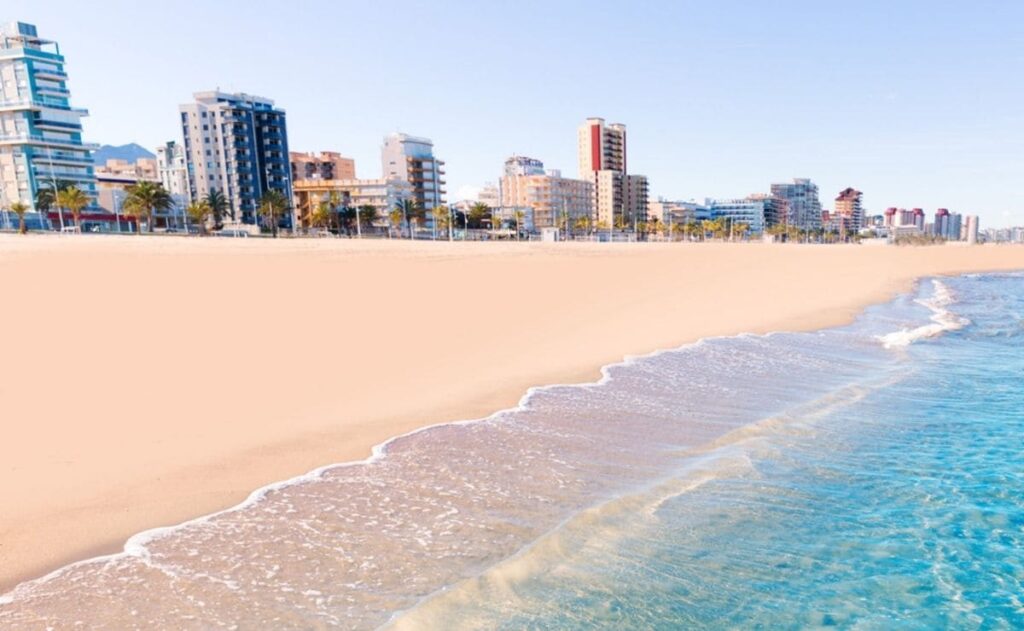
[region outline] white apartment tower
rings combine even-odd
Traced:
[[[170,194],[177,205],[182,206],[192,203],[189,193],[188,173],[185,152],[182,144],[170,141],[156,148],[156,159],[158,176],[163,186]]]
[[[194,94],[194,102],[179,106],[189,186],[188,198],[194,200],[205,198],[210,192],[216,190],[227,198],[233,219],[246,224],[256,224],[258,219],[256,212],[264,194],[271,190],[277,190],[289,200],[293,199],[285,111],[275,107],[272,100],[242,93],[236,94],[208,91]]]
[[[444,204],[445,191],[444,162],[434,157],[433,144],[430,139],[399,133],[393,133],[385,138],[382,148],[382,166],[383,180],[398,179],[408,183],[412,190],[413,199],[426,211]],[[427,217],[429,222],[430,216],[428,211]]]

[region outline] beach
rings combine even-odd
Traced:
[[[2,235],[0,247],[4,287],[4,360],[0,365],[0,468],[0,592],[76,560],[118,551],[135,532],[180,522],[238,504],[257,488],[332,463],[364,459],[374,446],[394,436],[446,421],[477,418],[514,405],[533,386],[596,380],[602,365],[713,336],[817,329],[846,323],[868,305],[888,300],[923,276],[1024,269],[1024,247],[946,246],[919,248],[737,244],[457,243],[433,242],[29,235]]]

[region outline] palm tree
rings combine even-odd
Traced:
[[[621,214],[614,218],[614,226],[617,230],[621,231],[625,231],[629,229],[629,221],[628,217],[623,214]]]
[[[448,240],[452,240],[451,229],[451,213],[449,208],[444,205],[439,205],[430,210],[433,217],[433,239],[436,240],[438,227],[448,231]]]
[[[513,213],[516,225],[516,240],[519,241],[521,233],[521,227],[522,223],[525,218],[525,213],[520,210],[515,210]]]
[[[204,200],[209,205],[214,224],[214,230],[220,230],[224,225],[224,218],[230,211],[233,219],[233,210],[230,206],[226,197],[216,189],[211,189]]]
[[[396,208],[390,211],[388,215],[389,221],[389,227],[388,234],[390,239],[393,231],[393,230],[397,230],[400,238],[401,234],[401,224],[403,216],[403,211],[399,209],[396,204]]]
[[[590,234],[592,223],[592,217],[584,215],[577,218],[575,222],[575,228],[582,231],[586,234]]]
[[[468,213],[467,222],[471,228],[478,229],[482,228],[484,219],[489,217],[491,213],[490,207],[486,203],[480,202],[475,202],[470,208]]]
[[[415,239],[415,235],[413,231],[411,220],[419,218],[423,210],[416,200],[412,199],[404,199],[396,202],[395,209],[400,211],[402,214],[411,239]]]
[[[186,215],[198,225],[199,235],[205,234],[206,230],[206,224],[212,213],[210,206],[206,200],[202,200],[192,203],[187,206],[185,210]]]
[[[733,225],[732,230],[734,237],[739,239],[744,240],[747,234],[750,230],[750,225],[742,222],[738,222]]]
[[[72,185],[58,191],[56,195],[56,202],[59,208],[67,208],[72,214],[75,226],[80,230],[81,226],[80,220],[81,212],[89,203],[89,199],[84,192],[76,186]]]
[[[58,192],[67,188],[75,186],[74,182],[63,180],[57,180],[54,182],[45,182],[41,183],[35,197],[35,205],[38,212],[44,215],[57,205],[56,196]],[[61,223],[63,228],[63,214],[61,211]]]
[[[25,214],[29,208],[27,205],[21,202],[15,202],[10,205],[10,210],[19,218],[19,226],[18,230],[19,234],[27,234],[27,229],[25,221]]]
[[[278,237],[278,218],[290,208],[287,198],[279,191],[272,189],[263,194],[257,213],[262,217],[270,219],[271,227],[271,231],[274,238]]]
[[[357,224],[362,224],[368,227],[372,227],[377,220],[379,215],[377,207],[369,204],[365,204],[357,207]],[[359,235],[361,239],[361,229]]]
[[[310,224],[315,227],[327,229],[335,220],[335,213],[332,212],[332,208],[328,202],[321,202],[309,216]]]
[[[330,191],[327,202],[336,222],[337,234],[339,237],[342,235],[343,227],[342,225],[343,221],[342,215],[344,199],[340,191]]]
[[[148,181],[141,181],[126,188],[127,196],[124,203],[126,208],[131,207],[143,212],[146,218],[148,232],[152,233],[154,228],[154,211],[168,211],[173,205],[173,201],[168,192],[163,188],[162,184]]]

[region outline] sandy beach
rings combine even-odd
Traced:
[[[450,420],[477,418],[514,404],[530,386],[593,380],[603,364],[710,336],[781,330],[807,330],[846,323],[868,304],[886,300],[921,276],[1024,268],[1024,247],[965,247],[777,246],[746,244],[540,244],[86,236],[1,235],[0,268],[5,282],[2,317],[4,336],[0,384],[0,591],[78,559],[119,550],[128,536],[149,528],[176,523],[237,504],[256,488],[331,463],[365,458],[374,444],[416,428]]]

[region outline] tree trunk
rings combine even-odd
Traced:
[[[27,229],[25,219],[23,215],[19,215],[19,234],[27,234]]]

